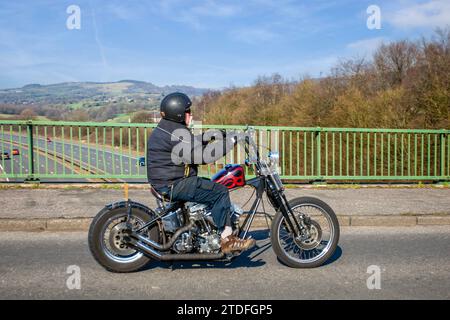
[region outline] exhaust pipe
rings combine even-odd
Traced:
[[[168,251],[172,246],[182,233],[189,231],[194,225],[194,224],[195,223],[191,222],[189,224],[177,230],[172,237],[169,242],[168,242],[164,245],[157,243],[154,241],[129,229],[123,231],[123,233],[144,243],[148,246],[149,246],[160,251]]]
[[[124,240],[132,246],[138,249],[147,254],[153,258],[160,261],[184,261],[207,260],[216,260],[224,258],[225,254],[221,252],[216,254],[195,254],[197,253],[191,254],[163,254],[155,250],[144,243],[139,242],[132,238],[124,237]]]

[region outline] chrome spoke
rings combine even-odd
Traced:
[[[321,208],[312,204],[302,204],[292,209],[297,219],[302,215],[311,219],[308,225],[310,232],[309,238],[294,239],[294,235],[287,230],[287,225],[282,218],[278,227],[279,233],[278,239],[280,246],[286,254],[294,260],[303,263],[313,262],[319,259],[327,253],[331,246],[331,241],[335,232],[333,224],[328,214]]]
[[[289,243],[285,246],[284,250],[287,252],[290,252],[292,249],[293,248],[295,247],[295,243],[293,241]]]

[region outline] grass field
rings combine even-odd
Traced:
[[[68,107],[73,110],[76,109],[82,108],[83,107],[83,103],[81,100],[80,102],[69,104]]]
[[[99,88],[103,91],[108,93],[119,94],[123,93],[126,89],[132,85],[132,83],[126,82],[121,82],[119,83],[107,83],[97,84],[99,83],[93,84],[84,84],[83,86],[86,88],[94,88],[98,89]]]
[[[107,122],[120,123],[128,123],[130,117],[131,119],[133,115],[133,113],[125,114],[127,113],[123,113],[121,114],[117,114],[115,118],[107,120],[109,121]]]
[[[0,113],[0,118],[7,119],[11,119],[17,116],[17,115],[4,114]]]
[[[16,119],[17,115],[5,114],[0,113],[0,119]],[[47,117],[43,116],[37,116],[36,115],[35,120],[45,121],[50,120]]]

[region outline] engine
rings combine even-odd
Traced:
[[[194,225],[190,230],[181,234],[174,243],[172,249],[178,253],[188,253],[192,252],[205,253],[216,253],[220,248],[220,234],[208,210],[206,205],[197,203],[187,202],[183,211],[181,208],[164,216],[162,220],[164,227],[165,233],[173,234],[184,225],[190,222]],[[239,222],[239,218],[243,211],[236,205],[232,203],[231,212],[232,229],[237,230]]]

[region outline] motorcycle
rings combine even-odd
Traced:
[[[241,253],[224,254],[220,248],[220,233],[209,215],[207,206],[199,203],[185,202],[173,202],[165,198],[151,187],[151,192],[156,199],[157,207],[154,211],[143,204],[130,200],[126,195],[126,200],[115,202],[105,206],[95,217],[90,226],[88,237],[89,248],[95,260],[107,270],[113,272],[134,272],[144,267],[152,259],[160,261],[195,261],[204,260],[231,261]],[[332,257],[338,245],[340,230],[337,218],[331,207],[319,199],[311,197],[299,197],[288,201],[283,184],[277,171],[278,154],[270,151],[265,159],[260,156],[258,146],[250,133],[244,146],[246,157],[245,165],[254,167],[255,177],[246,181],[244,168],[240,165],[227,165],[211,178],[214,182],[224,184],[231,191],[248,185],[254,189],[255,198],[250,210],[245,212],[237,204],[232,204],[231,215],[233,234],[241,238],[247,238],[255,216],[265,194],[271,205],[276,211],[270,226],[270,237],[273,250],[281,263],[294,268],[311,268],[320,266]]]

